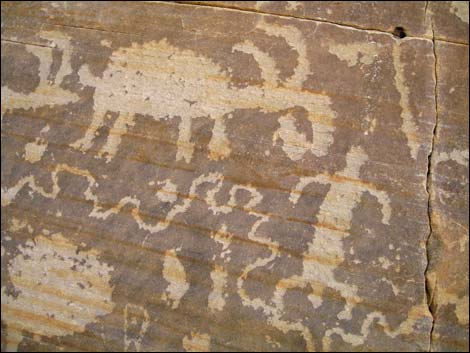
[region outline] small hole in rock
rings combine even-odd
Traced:
[[[406,37],[407,34],[406,33],[404,28],[399,26],[400,27],[395,27],[394,32],[393,30],[393,35],[397,37],[402,38]]]

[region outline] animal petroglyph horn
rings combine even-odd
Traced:
[[[296,107],[303,107],[311,124],[314,135],[312,141],[300,138],[301,146],[297,146],[297,156],[309,151],[318,156],[325,155],[329,146],[333,141],[332,133],[335,128],[331,125],[335,115],[331,109],[329,97],[304,90],[303,85],[310,72],[306,43],[301,31],[294,26],[282,26],[261,21],[256,27],[268,35],[281,38],[298,53],[297,64],[291,77],[280,83],[279,72],[273,58],[247,40],[233,46],[232,52],[242,52],[252,55],[260,67],[264,81],[262,85],[239,88],[229,86],[230,79],[220,66],[207,57],[199,55],[190,50],[183,50],[172,45],[165,39],[138,44],[134,43],[131,47],[118,49],[111,54],[111,62],[101,78],[93,75],[87,65],[81,67],[79,74],[81,83],[88,86],[96,87],[94,95],[94,114],[85,135],[71,144],[71,147],[85,152],[90,149],[99,128],[103,126],[106,113],[117,112],[118,116],[110,132],[106,143],[98,153],[98,157],[105,157],[109,162],[117,152],[122,136],[135,123],[135,114],[151,116],[156,120],[179,119],[176,161],[183,160],[187,163],[191,161],[194,151],[191,126],[193,119],[200,117],[210,117],[213,121],[212,136],[208,145],[209,159],[216,160],[228,157],[231,151],[230,142],[227,136],[225,121],[237,109],[257,109],[263,112],[273,113]],[[302,135],[294,128],[283,123],[275,135],[284,141],[284,151],[290,156],[289,149],[295,137]]]

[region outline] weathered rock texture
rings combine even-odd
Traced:
[[[188,3],[209,6],[223,7],[291,17],[316,20],[349,26],[367,30],[375,30],[393,33],[396,27],[402,27],[409,36],[421,37],[468,44],[469,16],[468,2],[463,1],[328,1],[199,1],[177,1],[183,3]]]
[[[429,23],[426,18],[427,8],[427,1],[365,1],[361,2],[355,1],[240,1],[180,1],[178,2],[212,6],[217,6],[292,17],[324,21],[370,30],[375,30],[392,32],[397,26],[406,28],[409,34],[415,36],[432,36]]]
[[[213,2],[208,5],[149,2],[2,2],[1,252],[2,350],[210,351],[351,351],[374,350],[389,351],[468,350],[468,51],[468,9],[468,4],[386,3],[349,4],[341,2],[266,4]],[[390,33],[402,26],[410,36],[400,39]]]
[[[430,185],[431,197],[430,203],[432,234],[428,244],[430,261],[427,274],[430,299],[435,318],[435,323],[432,338],[432,348],[437,351],[468,350],[469,296],[468,268],[469,264],[469,221],[468,217],[469,209],[468,151],[469,133],[469,108],[468,104],[469,90],[468,82],[469,76],[469,59],[467,46],[436,42],[437,70],[437,102],[438,120],[431,163]]]

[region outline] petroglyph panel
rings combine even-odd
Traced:
[[[237,11],[216,6],[152,2],[2,2],[2,127],[1,152],[2,350],[207,351],[272,351],[429,350],[433,323],[426,291],[427,243],[430,230],[428,208],[428,157],[432,151],[436,114],[435,45],[427,36],[428,23],[410,22],[410,30],[417,36],[400,39],[392,35],[396,13],[419,13],[425,21],[425,3],[401,4],[390,10],[321,4],[329,20],[358,18],[357,29],[311,19],[305,2],[285,2],[286,13],[269,10],[276,4],[254,4],[256,11]],[[435,165],[469,163],[462,145],[442,148],[432,156]],[[361,21],[368,11],[380,13],[377,32]],[[448,295],[444,306],[463,305],[461,298]]]

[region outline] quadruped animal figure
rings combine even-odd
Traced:
[[[282,26],[261,20],[256,27],[268,35],[283,38],[298,54],[297,65],[292,76],[282,81],[275,60],[248,39],[233,46],[232,52],[239,51],[253,56],[259,65],[264,83],[259,85],[242,88],[231,87],[230,78],[220,66],[207,57],[199,55],[190,50],[182,50],[169,43],[167,39],[136,44],[126,48],[120,48],[112,53],[110,63],[101,78],[94,76],[86,64],[79,69],[80,83],[95,88],[94,99],[94,114],[90,124],[83,137],[73,142],[70,146],[81,151],[86,151],[91,148],[98,129],[103,125],[106,114],[110,112],[118,113],[106,143],[98,153],[97,157],[104,157],[109,162],[117,152],[121,138],[135,122],[135,114],[150,115],[156,120],[179,118],[176,159],[190,163],[194,150],[194,144],[191,140],[191,121],[199,117],[208,117],[214,121],[208,156],[212,161],[229,157],[231,150],[225,123],[236,109],[258,109],[263,112],[271,113],[302,106],[313,131],[313,138],[309,141],[303,133],[296,130],[294,117],[289,113],[279,118],[280,127],[273,136],[274,141],[283,140],[283,151],[293,160],[300,160],[308,150],[316,156],[324,156],[332,142],[334,112],[330,107],[330,100],[328,96],[303,90],[303,85],[311,71],[307,53],[307,46],[302,32],[294,26]]]

